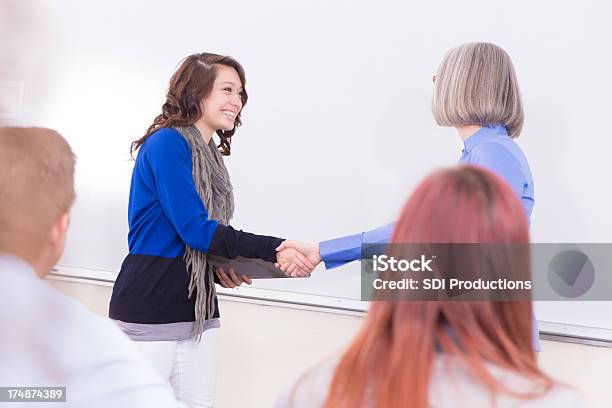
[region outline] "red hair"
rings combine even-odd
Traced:
[[[554,382],[538,368],[532,344],[532,305],[530,300],[516,301],[374,301],[360,332],[340,361],[336,369],[325,406],[334,408],[370,406],[383,407],[409,407],[424,408],[428,406],[429,383],[437,345],[443,354],[458,356],[494,395],[502,391],[523,398],[532,398],[539,394],[519,394],[507,388],[490,374],[485,363],[489,363],[509,370],[533,381],[542,393],[551,388]],[[432,174],[423,181],[405,204],[391,239],[391,243],[510,243],[529,244],[528,221],[524,210],[514,191],[503,181],[491,172],[475,166],[459,166]],[[521,258],[517,265],[524,265],[530,278],[529,251],[518,251],[515,256]],[[515,266],[501,263],[494,269],[503,271]]]

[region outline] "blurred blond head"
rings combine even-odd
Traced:
[[[486,126],[491,125],[505,125],[510,136],[514,138],[519,136],[523,127],[524,115],[516,74],[510,57],[503,49],[494,44],[477,42],[464,44],[447,52],[439,67],[435,78],[432,107],[433,115],[438,125],[456,127],[474,125]]]
[[[68,221],[68,212],[75,198],[74,182],[75,157],[67,141],[54,130],[39,128],[0,128],[0,252],[7,252],[19,256],[32,263],[39,263],[46,268],[57,262],[63,250]]]

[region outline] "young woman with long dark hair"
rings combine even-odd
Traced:
[[[129,253],[123,263],[113,289],[109,314],[171,383],[178,398],[191,406],[212,406],[214,399],[216,368],[216,338],[219,325],[219,310],[214,281],[226,287],[233,287],[249,280],[246,276],[239,277],[232,271],[216,271],[207,261],[208,254],[232,258],[239,256],[294,264],[288,272],[296,276],[304,276],[315,268],[300,252],[275,252],[283,239],[252,234],[232,228],[229,223],[234,213],[234,198],[232,186],[223,158],[231,154],[231,140],[241,123],[241,112],[248,99],[244,70],[238,62],[230,57],[207,53],[190,55],[183,61],[171,79],[161,114],[156,117],[143,136],[132,143],[131,153],[138,151],[131,182],[128,216],[129,220]],[[212,140],[215,133],[220,139],[219,146]]]

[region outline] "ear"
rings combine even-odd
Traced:
[[[50,240],[53,247],[60,249],[63,253],[63,249],[66,237],[69,224],[69,215],[66,211],[52,227],[51,231]]]

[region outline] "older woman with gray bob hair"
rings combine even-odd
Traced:
[[[493,170],[512,186],[521,199],[527,216],[531,216],[534,203],[534,188],[532,175],[527,161],[521,149],[513,140],[519,136],[523,128],[524,114],[518,83],[513,65],[509,55],[499,46],[489,43],[467,43],[447,52],[434,77],[434,89],[432,103],[432,113],[438,125],[455,127],[465,143],[460,162],[477,164]]]
[[[447,52],[434,76],[432,110],[434,118],[439,125],[455,127],[464,144],[459,162],[475,164],[491,170],[508,183],[519,197],[529,221],[534,205],[534,183],[526,157],[514,140],[522,131],[524,119],[523,108],[516,75],[510,56],[500,47],[490,43],[477,42],[464,44]],[[361,258],[361,243],[377,243],[388,242],[395,224],[391,223],[374,230],[312,244],[286,240],[280,247],[293,247],[307,254],[312,261],[325,261],[326,268],[330,269]],[[536,319],[532,323],[534,348],[540,350]]]
[[[518,137],[522,131],[524,115],[517,79],[510,56],[501,48],[491,43],[468,43],[447,52],[437,72],[433,97],[433,115],[438,125],[456,127],[472,125],[488,126],[494,124],[503,124],[506,128],[509,136],[513,138]]]

